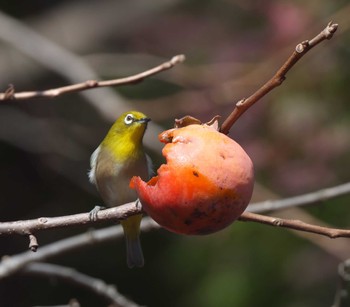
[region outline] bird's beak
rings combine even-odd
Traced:
[[[146,123],[144,124],[147,124],[150,120],[151,122],[151,119],[146,117],[144,118],[142,118],[135,121],[142,124]]]

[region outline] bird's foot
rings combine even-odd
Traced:
[[[95,221],[97,220],[97,216],[98,212],[106,208],[107,207],[101,206],[95,206],[89,213],[89,217],[90,221]]]
[[[142,205],[139,199],[137,199],[135,204],[136,208],[142,208]]]

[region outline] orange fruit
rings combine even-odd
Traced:
[[[133,177],[129,185],[137,191],[140,200],[146,213],[150,216],[159,224],[170,231],[181,234],[198,235],[213,233],[228,226],[241,215],[247,206],[251,198],[254,182],[253,164],[250,158],[240,145],[227,136],[206,125],[190,125],[182,128],[172,129],[159,134],[159,140],[166,143],[162,152],[166,159],[167,163],[160,166],[156,176],[146,183],[139,177]]]

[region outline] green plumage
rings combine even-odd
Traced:
[[[95,184],[106,206],[111,207],[118,206],[136,200],[137,196],[134,190],[130,189],[129,183],[132,176],[139,176],[144,180],[149,180],[149,169],[148,160],[143,148],[142,141],[149,119],[143,113],[133,111],[122,114],[113,125],[100,145],[91,156],[91,169],[89,175],[90,181]],[[141,215],[129,217],[129,218],[121,222],[125,235],[127,250],[127,262],[129,267],[137,266],[142,267],[144,263],[139,237],[140,229]]]

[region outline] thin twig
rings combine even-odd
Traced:
[[[317,234],[329,237],[329,238],[350,237],[350,229],[341,229],[325,227],[311,224],[303,222],[299,220],[285,219],[269,216],[262,215],[249,212],[244,212],[239,218],[240,221],[251,222],[255,222],[264,224],[272,226],[280,227]]]
[[[83,80],[98,80],[99,76],[89,64],[79,55],[74,53],[60,45],[40,34],[23,22],[1,11],[0,12],[0,40],[3,40],[25,55],[29,57],[46,68],[56,73],[66,79],[69,83],[74,84],[79,83]],[[84,97],[89,104],[105,119],[112,122],[115,121],[116,115],[129,110],[130,106],[125,99],[110,87],[104,87],[94,91],[80,91],[79,94]],[[159,143],[155,139],[150,137],[150,135],[157,135],[164,130],[161,126],[151,122],[148,128],[149,133],[145,135],[145,144],[155,150],[160,150]],[[10,86],[6,92],[7,99],[11,98],[15,92],[14,86]]]
[[[28,264],[33,262],[44,261],[48,259],[74,250],[78,250],[84,247],[104,242],[118,239],[124,237],[121,225],[117,225],[98,230],[92,230],[82,234],[63,239],[47,245],[43,246],[35,253],[28,251],[12,256],[4,256],[0,263],[0,279],[4,278],[13,274],[20,270]],[[142,220],[141,227],[142,232],[145,232],[160,228],[160,226],[148,217],[147,217]]]
[[[72,84],[79,83],[83,80],[95,79],[99,78],[98,74],[78,55],[42,35],[23,22],[1,11],[0,12],[0,39],[4,41],[8,44],[44,67],[56,73],[66,79]],[[80,93],[104,118],[113,121],[116,113],[128,110],[126,103],[123,98],[110,88],[102,88],[98,91],[84,91]],[[9,96],[12,91],[8,91]]]
[[[27,235],[33,235],[36,231],[48,229],[52,229],[82,225],[92,225],[97,223],[90,219],[89,213],[81,213],[72,215],[56,217],[42,217],[30,220],[23,220],[11,222],[6,222],[0,223],[0,235],[10,235],[14,234]],[[131,202],[120,206],[98,211],[98,218],[97,222],[108,221],[114,220],[115,221],[122,220],[132,215],[138,214],[142,213],[142,209],[136,205],[136,202]]]
[[[317,36],[308,41],[304,41],[296,46],[295,50],[292,54],[287,60],[279,69],[272,78],[268,81],[261,87],[252,95],[246,99],[243,99],[238,102],[232,112],[227,118],[222,125],[220,131],[225,134],[228,134],[230,129],[240,116],[254,104],[276,87],[282,84],[286,77],[285,77],[289,70],[311,49],[323,41],[327,39],[331,39],[333,35],[336,31],[339,25],[330,22],[325,29],[320,32]]]
[[[90,80],[80,83],[57,88],[40,91],[16,92],[13,85],[9,85],[9,87],[4,93],[0,93],[0,101],[9,100],[22,100],[26,99],[42,97],[51,98],[56,97],[63,94],[77,92],[91,89],[104,87],[119,86],[129,84],[134,84],[142,81],[146,78],[154,75],[171,68],[177,64],[182,63],[185,59],[185,55],[175,55],[172,59],[146,71],[133,75],[128,77],[110,80],[100,81],[94,80]]]
[[[86,289],[100,296],[114,306],[127,307],[135,307],[139,306],[139,305],[129,300],[118,292],[115,286],[106,284],[103,280],[92,277],[81,273],[74,269],[58,265],[43,263],[32,263],[27,266],[21,272],[26,274],[30,274],[52,278],[53,277],[64,281],[69,283]]]
[[[277,200],[270,201],[272,200],[255,203],[248,206],[247,211],[255,213],[265,212],[278,210],[285,209],[292,207],[304,206],[313,204],[321,202],[350,193],[350,182],[348,183],[342,184],[334,187],[323,189],[310,193],[288,198]]]
[[[31,251],[36,252],[39,245],[37,240],[36,236],[32,235],[34,234],[29,234],[29,248]]]

